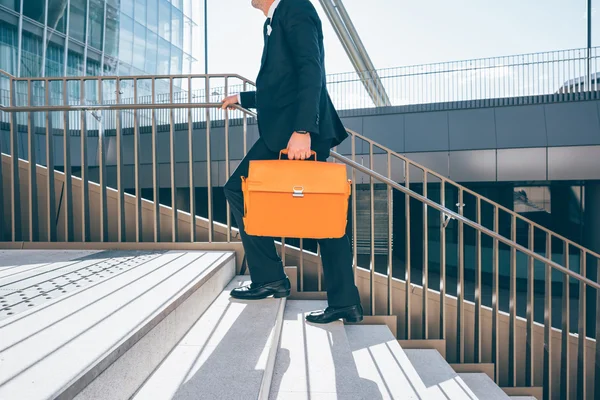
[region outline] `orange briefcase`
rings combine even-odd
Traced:
[[[242,177],[242,186],[244,202],[244,221],[246,233],[255,236],[302,238],[341,238],[345,233],[347,222],[348,201],[351,191],[351,181],[347,179],[346,165],[308,160],[281,160],[281,154],[286,154],[285,150],[280,153],[280,160],[250,161],[248,178]],[[316,152],[312,153],[316,160]]]

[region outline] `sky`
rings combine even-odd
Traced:
[[[376,69],[431,63],[579,48],[587,47],[586,14],[587,0],[346,0],[342,0],[348,11]],[[251,0],[208,0],[209,73],[237,73],[254,81],[259,69],[262,49],[262,28],[265,18],[261,12],[250,7]],[[312,0],[323,22],[325,41],[326,69],[328,74],[354,71],[352,66],[318,0]],[[198,60],[194,72],[204,73],[204,28],[201,24],[194,36],[193,48]],[[600,18],[593,21],[593,45],[600,45]],[[203,23],[203,1],[197,0],[193,18]],[[591,17],[600,17],[594,8]],[[592,6],[596,7],[598,0],[593,0]]]

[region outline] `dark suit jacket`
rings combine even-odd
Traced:
[[[293,132],[298,131],[310,131],[312,142],[330,141],[333,148],[347,138],[347,133],[333,105],[326,89],[322,24],[315,9],[309,0],[282,0],[275,11],[271,25],[272,31],[268,37],[265,23],[264,32],[265,42],[260,69],[256,83],[256,91],[240,93],[241,106],[245,108],[256,108],[258,116],[259,133],[270,149],[275,152],[285,148]]]

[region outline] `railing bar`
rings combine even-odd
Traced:
[[[526,352],[525,357],[526,366],[525,370],[526,374],[526,386],[533,386],[535,374],[534,367],[534,353],[533,349],[534,343],[533,329],[534,325],[534,282],[535,278],[534,271],[534,259],[529,256],[528,263],[527,286],[527,299],[526,318],[527,322],[526,345]],[[533,253],[535,250],[535,229],[531,224],[529,227],[529,248]]]
[[[563,275],[563,282],[562,305],[562,321],[561,344],[561,387],[560,391],[561,395],[561,399],[565,399],[569,397],[570,393],[570,348],[569,344],[570,330],[570,307],[569,309],[570,288],[569,275]],[[565,242],[564,247],[564,265],[568,270],[570,261],[569,256],[570,251],[569,244]]]
[[[476,231],[476,241],[475,245],[476,249],[475,294],[474,337],[474,363],[482,363],[482,335],[481,330],[482,320],[481,316],[482,298],[482,242],[481,231]],[[482,206],[481,201],[477,198],[476,203],[477,223],[481,225],[482,212],[481,208]]]
[[[376,301],[375,286],[375,247],[374,243],[375,239],[375,220],[374,216],[375,212],[374,201],[374,181],[373,177],[369,177],[370,197],[370,293],[371,311],[371,315],[376,315],[375,305]],[[370,142],[369,149],[369,162],[370,170],[374,170],[374,157],[373,144]]]
[[[246,115],[243,115],[243,145],[244,155],[247,154],[247,133],[248,123]],[[247,82],[244,82],[243,86],[243,90],[247,92]],[[240,108],[241,110],[241,106],[240,104]]]
[[[493,246],[492,275],[492,356],[492,362],[495,366],[494,381],[498,384],[500,384],[500,342],[499,344],[500,336],[499,303],[499,242],[497,238],[494,238]],[[498,233],[499,229],[499,209],[494,206],[493,219],[494,217],[493,228],[495,233]]]
[[[388,204],[388,272],[388,283],[387,281],[388,289],[388,315],[394,315],[393,312],[393,253],[392,242],[393,238],[392,234],[393,230],[393,195],[392,188],[388,186],[387,190]],[[391,171],[392,167],[392,162],[391,155],[388,151],[387,155],[388,175],[388,179],[392,179]]]
[[[410,220],[410,197],[407,192],[405,195],[405,222],[406,220],[405,229],[405,277],[405,340],[411,340],[411,310],[412,312],[411,301],[412,294],[411,285],[411,238],[410,233],[411,229]],[[405,162],[405,186],[408,191],[410,188],[410,165]]]
[[[83,110],[80,112],[81,134],[81,165],[82,195],[82,242],[86,242],[91,240],[90,234],[89,201],[89,188],[88,171],[87,148],[87,126],[85,114]],[[80,104],[85,104],[85,87],[84,80],[80,79]]]
[[[318,291],[322,291],[322,286],[323,266],[321,256],[321,252],[320,245],[321,244],[317,243],[317,289]]]
[[[120,111],[117,111],[116,116],[116,156],[117,160],[116,164],[117,178],[117,215],[118,237],[118,242],[125,242],[126,240],[125,232],[124,199],[123,170],[123,142],[122,138],[123,134],[122,121],[122,116]],[[116,98],[117,104],[121,104],[121,78],[117,78],[116,83]]]
[[[11,132],[10,138],[11,168],[11,212],[11,231],[12,241],[16,242],[22,240],[22,223],[20,191],[19,164],[19,150],[18,141],[19,143],[18,121],[17,114],[12,111],[10,128]],[[14,108],[16,105],[16,81],[11,77],[10,84],[10,103]]]
[[[225,124],[225,133],[224,131],[225,139],[225,176],[226,180],[230,178],[230,156],[229,133],[229,108],[226,108],[224,112]],[[230,207],[229,202],[226,202],[226,219],[227,227],[226,238],[227,242],[231,242],[231,218]],[[227,76],[225,79],[225,97],[229,96],[229,82]]]
[[[56,203],[55,186],[55,179],[54,172],[55,170],[54,155],[53,130],[51,124],[51,117],[49,112],[45,112],[46,132],[46,154],[47,176],[47,190],[48,199],[47,208],[48,242],[57,242],[57,237]],[[45,104],[48,104],[50,100],[49,93],[50,81],[45,81]],[[1,226],[3,230],[3,223]]]
[[[596,398],[600,392],[600,346],[597,344],[600,343],[600,290],[596,288],[596,313],[595,336],[595,340],[596,344],[595,349],[595,358],[594,387]],[[596,280],[600,285],[600,258],[596,262]],[[597,86],[597,79],[596,84]]]
[[[143,241],[142,212],[142,197],[140,185],[140,132],[138,110],[133,110],[134,114],[134,174],[135,196],[135,241],[138,243]],[[134,78],[134,104],[138,104],[138,80]]]
[[[151,82],[152,100],[152,105],[154,106],[151,110],[152,116],[152,156],[153,178],[153,182],[154,220],[154,242],[156,243],[161,241],[160,232],[160,199],[159,174],[157,131],[156,110],[154,107],[156,107],[156,80],[154,77]]]
[[[207,174],[207,192],[208,200],[207,198],[208,212],[208,243],[213,242],[213,225],[212,194],[212,168],[211,145],[211,120],[209,107],[206,110],[206,152]],[[205,100],[208,100],[208,96],[210,92],[210,80],[207,76],[205,80],[205,93],[206,97]]]
[[[65,227],[65,241],[70,242],[74,241],[73,201],[72,184],[71,157],[70,151],[71,147],[71,139],[69,125],[69,111],[63,111],[63,140],[64,162],[64,167],[65,181],[64,185],[65,189],[64,205]],[[66,106],[68,102],[68,89],[67,80],[63,80],[63,102]]]
[[[283,236],[281,239],[281,259],[283,267],[285,268],[286,264],[286,244],[285,239]]]
[[[460,220],[458,223],[458,256],[457,299],[457,331],[456,335],[457,345],[457,363],[464,363],[464,355],[465,351],[464,346],[465,342],[464,337],[465,333],[464,326],[464,289],[465,291],[464,282],[464,225]],[[458,195],[458,209],[460,216],[464,215],[464,195],[462,190],[459,190]]]
[[[516,381],[517,372],[516,365],[516,313],[516,273],[517,253],[515,248],[511,246],[510,267],[510,271],[509,278],[510,282],[509,319],[509,341],[508,345],[509,349],[508,360],[509,358],[508,375],[508,386],[516,387]],[[517,219],[513,216],[511,220],[511,239],[513,243],[516,243],[517,223]]]
[[[429,260],[428,256],[429,248],[428,221],[428,209],[427,204],[423,203],[423,259],[422,282],[422,336],[426,341],[429,337],[428,328],[429,327],[428,320],[428,295],[429,291],[428,268]],[[428,196],[428,174],[424,170],[423,175],[423,196],[427,198]]]
[[[170,170],[171,192],[171,204],[172,214],[171,229],[172,233],[171,237],[173,242],[178,242],[178,218],[177,195],[177,190],[175,168],[176,161],[175,154],[175,138],[174,117],[173,108],[169,112],[170,145]],[[174,88],[174,80],[169,78],[169,100],[172,105],[174,102],[173,94]]]
[[[439,338],[443,340],[446,339],[446,238],[445,213],[440,211],[440,329]],[[445,180],[440,180],[440,203],[442,208],[445,208]]]
[[[299,270],[297,274],[297,280],[299,283],[298,291],[303,291],[303,280],[304,272],[304,255],[303,240],[304,239],[300,238],[300,255]]]
[[[104,151],[104,141],[105,133],[103,128],[104,112],[100,110],[100,114],[98,118],[98,134],[99,170],[100,192],[100,236],[102,242],[108,242],[108,227],[107,204],[106,173],[106,159]],[[99,103],[103,104],[103,93],[102,80],[98,80]]]
[[[586,292],[587,288],[583,282],[579,282],[579,305],[578,328],[578,357],[577,380],[577,399],[587,399],[587,383],[586,362],[587,364],[586,350],[587,332],[586,325],[587,309]],[[586,252],[580,252],[580,273],[582,276],[586,276],[587,254]]]
[[[545,278],[544,282],[545,286],[544,315],[544,353],[543,392],[543,399],[550,399],[553,392],[553,381],[552,340],[552,267],[546,263],[545,268]],[[546,259],[552,259],[552,235],[546,233]]]
[[[38,223],[37,174],[36,145],[35,147],[34,128],[35,122],[34,113],[28,113],[27,133],[28,135],[28,159],[29,163],[28,167],[29,177],[28,187],[29,205],[29,238],[31,242],[38,241],[39,238]],[[32,81],[28,81],[28,103],[31,107],[33,95]]]
[[[196,215],[195,192],[194,165],[194,136],[193,131],[192,108],[188,108],[188,148],[189,170],[190,203],[190,240],[192,243],[196,242]],[[188,77],[188,102],[192,103],[192,78]]]
[[[358,260],[357,251],[358,244],[357,241],[357,200],[356,181],[357,179],[356,168],[351,168],[352,184],[352,233],[353,239],[352,243],[353,251],[353,274],[354,280],[356,283],[357,273],[357,258]],[[351,134],[351,142],[352,162],[356,163],[356,137]]]

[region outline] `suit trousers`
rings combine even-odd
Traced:
[[[277,253],[273,238],[258,236],[252,236],[245,233],[243,219],[243,195],[241,185],[241,176],[248,176],[249,162],[253,160],[269,160],[278,159],[279,154],[270,150],[260,137],[247,154],[225,185],[224,191],[232,213],[237,222],[246,256],[252,282],[256,284],[267,283],[283,279],[286,277],[281,259]],[[341,307],[359,304],[360,300],[359,293],[354,281],[352,266],[352,255],[350,241],[345,234],[342,238],[330,239],[319,239],[324,276],[329,306],[334,307]],[[329,155],[330,147],[330,141],[312,142],[312,149],[316,152],[318,161],[326,161]],[[290,209],[290,213],[295,211]]]

